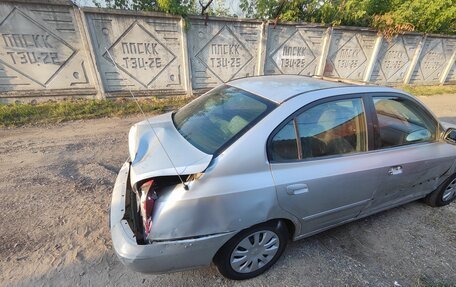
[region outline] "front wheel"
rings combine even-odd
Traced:
[[[443,206],[448,204],[452,202],[456,197],[456,174],[454,174],[451,176],[446,180],[433,192],[426,197],[425,200],[428,205],[435,207]]]
[[[222,275],[228,278],[236,280],[242,280],[252,278],[264,272],[268,269],[276,262],[283,252],[287,244],[288,238],[288,231],[286,225],[281,221],[273,221],[257,225],[242,231],[230,240],[219,250],[214,259],[214,262]]]

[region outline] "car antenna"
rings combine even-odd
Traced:
[[[184,182],[177,169],[168,153],[157,134],[153,126],[150,122],[140,105],[137,99],[134,95],[130,87],[128,85],[128,90],[142,114],[152,130],[159,143],[161,147],[165,153],[169,161],[173,167],[179,179],[183,185],[185,190],[189,190],[189,189],[188,185]],[[105,47],[106,52],[118,73],[121,74],[119,69],[116,63],[110,53],[108,49]]]

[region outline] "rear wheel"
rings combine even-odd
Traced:
[[[443,206],[448,204],[452,202],[456,197],[456,174],[454,174],[451,176],[446,180],[433,192],[427,196],[425,200],[428,205],[435,207]]]
[[[214,261],[220,273],[224,276],[231,279],[240,280],[252,278],[264,272],[268,269],[276,262],[283,252],[287,244],[288,238],[288,231],[284,222],[280,221],[273,221],[254,226],[239,233],[224,245],[215,256]]]

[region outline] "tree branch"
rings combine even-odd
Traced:
[[[275,14],[274,21],[274,30],[277,25],[279,20],[280,15],[285,5],[286,0],[282,0],[279,4],[279,8],[278,6],[277,10]]]
[[[199,3],[202,9],[201,14],[202,15],[204,15],[206,10],[210,5],[213,1],[214,0],[209,0],[207,4],[205,5],[203,4],[201,0],[199,0]]]

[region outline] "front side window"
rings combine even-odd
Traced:
[[[255,95],[234,87],[228,86],[221,86],[193,101],[176,112],[173,117],[174,124],[181,135],[197,148],[206,153],[211,154],[215,153],[226,144],[246,130],[250,125],[264,117],[275,105]]]
[[[354,99],[339,100],[323,103],[306,110],[295,117],[277,133],[273,137],[270,144],[270,152],[271,160],[276,161],[280,161],[294,159],[306,159],[345,154],[366,151],[367,149],[366,119],[362,101],[359,97]],[[291,139],[292,135],[294,146]]]
[[[436,135],[436,126],[432,118],[424,112],[422,108],[412,101],[398,97],[373,97],[378,123],[378,128],[376,138],[376,148],[384,148],[405,145],[414,143],[432,141]]]

